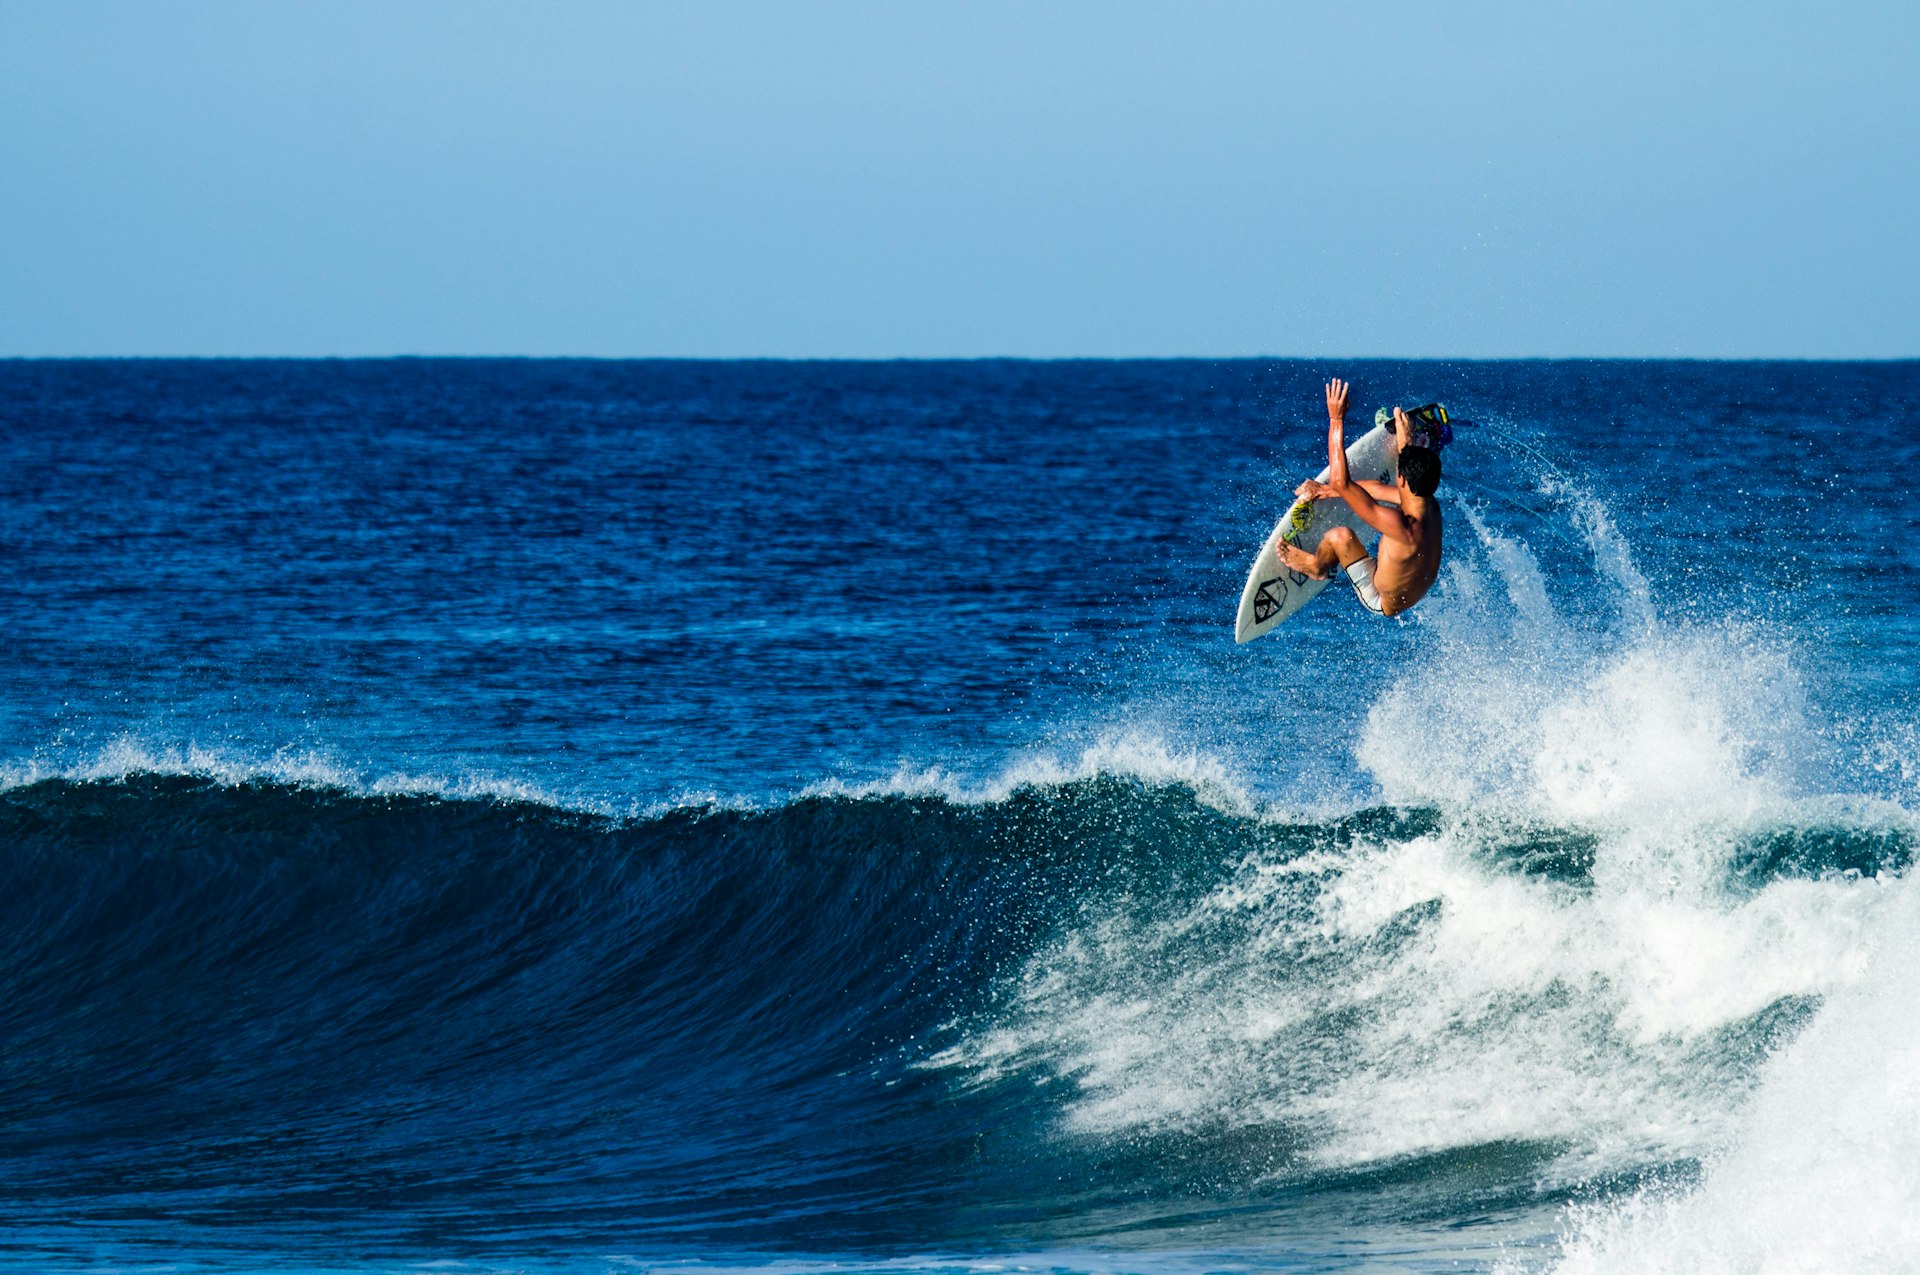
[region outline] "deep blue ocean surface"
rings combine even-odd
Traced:
[[[1907,488],[1920,457],[1920,364],[1347,362],[775,363],[403,360],[0,362],[0,1265],[37,1270],[1902,1270],[1920,1248],[1920,900],[1908,883],[1920,812],[1920,534]],[[1446,453],[1447,565],[1433,594],[1405,620],[1378,621],[1336,586],[1270,638],[1236,648],[1231,621],[1248,560],[1325,448],[1321,382],[1352,379],[1357,410],[1437,399],[1473,422]]]

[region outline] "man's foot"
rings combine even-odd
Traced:
[[[1317,580],[1323,580],[1327,578],[1316,557],[1307,553],[1292,543],[1281,540],[1276,549],[1281,560],[1289,569]]]

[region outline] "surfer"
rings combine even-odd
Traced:
[[[1318,580],[1328,579],[1336,566],[1344,568],[1360,601],[1373,613],[1389,617],[1407,610],[1424,597],[1436,579],[1442,554],[1442,514],[1434,494],[1442,472],[1438,452],[1413,442],[1413,424],[1402,408],[1394,407],[1393,417],[1398,449],[1398,473],[1395,485],[1349,478],[1344,431],[1349,385],[1336,378],[1327,384],[1329,481],[1304,481],[1295,492],[1304,499],[1344,499],[1357,517],[1382,533],[1375,560],[1347,527],[1332,527],[1322,537],[1314,554],[1282,540],[1277,549],[1287,567]]]

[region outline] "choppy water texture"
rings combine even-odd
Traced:
[[[1558,1269],[1572,1272],[1910,1269],[1920,1248],[1920,897],[1913,893],[1919,557],[1903,477],[1919,459],[1916,364],[1342,363],[786,364],[402,361],[0,363],[0,1263],[28,1269],[689,1271]],[[1350,377],[1361,408],[1439,398],[1475,422],[1447,453],[1448,568],[1407,621],[1379,622],[1335,589],[1268,640],[1235,648],[1230,621],[1246,563],[1322,445],[1319,384]]]

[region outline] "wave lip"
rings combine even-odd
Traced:
[[[318,749],[286,749],[258,752],[212,747],[193,742],[161,742],[121,733],[86,754],[59,756],[38,753],[0,766],[0,793],[53,781],[100,784],[164,777],[204,780],[225,787],[256,785],[310,789],[368,796],[424,796],[458,800],[490,800],[538,805],[610,815],[611,806],[568,799],[524,779],[474,773],[453,777],[421,773],[389,772],[372,776]]]

